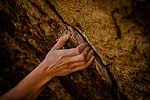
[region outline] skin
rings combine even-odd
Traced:
[[[29,74],[17,85],[12,89],[0,97],[0,100],[34,100],[43,90],[49,81],[55,77],[60,76],[64,76],[77,71],[82,70],[88,67],[93,61],[95,56],[94,57],[94,52],[89,45],[85,42],[81,44],[75,48],[67,49],[61,49],[66,41],[71,37],[71,34],[67,34],[63,36],[58,40],[58,41],[48,53],[43,61]]]

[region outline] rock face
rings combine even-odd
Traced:
[[[122,100],[126,99],[133,100],[150,100],[150,52],[150,4],[149,0],[121,0],[112,0],[114,1],[106,0],[22,0],[1,0],[0,3],[0,71],[2,83],[0,85],[2,94],[14,86],[43,60],[46,54],[56,42],[56,41],[66,30],[73,33],[74,37],[68,41],[64,47],[69,48],[75,47],[83,41],[87,41],[96,52],[96,58],[94,63],[86,69],[82,71],[74,73],[64,77],[58,77],[49,82],[48,86],[37,99],[66,100],[104,100]]]

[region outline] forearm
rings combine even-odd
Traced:
[[[49,75],[48,77],[48,75],[44,69],[44,65],[42,63],[36,68],[28,75],[15,87],[8,92],[2,96],[1,95],[0,100],[32,100],[36,98],[42,91],[48,82],[48,81],[52,79],[52,78],[54,78]]]
[[[64,43],[71,37],[71,34],[67,34],[67,35],[62,36],[54,46],[48,53],[42,63],[35,69],[26,77],[14,88],[0,98],[2,100],[31,100],[35,99],[38,95],[44,88],[48,82],[49,81],[54,77],[59,76],[64,76],[77,71],[82,70],[89,66],[92,62],[94,59],[94,52],[91,48],[87,43],[83,43],[76,47],[76,48],[60,50],[59,49],[63,47]]]

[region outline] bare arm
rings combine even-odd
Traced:
[[[53,78],[57,76],[64,76],[77,71],[82,70],[89,66],[92,62],[94,59],[94,52],[87,43],[83,43],[76,47],[77,48],[67,49],[60,49],[69,38],[70,38],[71,34],[67,34],[67,35],[62,36],[59,40],[54,46],[48,53],[43,61],[29,74],[15,87],[2,96],[1,95],[0,100],[32,100],[36,98],[42,91],[49,81]]]

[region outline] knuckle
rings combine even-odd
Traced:
[[[85,61],[85,57],[84,54],[81,54],[81,56],[80,54],[81,60]]]
[[[90,50],[92,48],[89,46],[88,45],[87,50]]]
[[[85,50],[85,52],[88,52],[88,46]]]
[[[59,56],[58,60],[63,60],[64,57],[63,56]]]
[[[80,54],[80,48],[78,48],[80,47],[76,48],[76,53],[79,54]]]
[[[63,65],[68,66],[69,64],[69,59],[67,59],[63,57],[61,60],[63,63]]]
[[[91,47],[89,45],[85,50],[86,54],[87,53],[90,51]]]
[[[90,52],[90,57],[94,55],[94,51],[92,49]]]
[[[87,42],[83,42],[82,44],[83,46],[87,46],[88,45]]]

